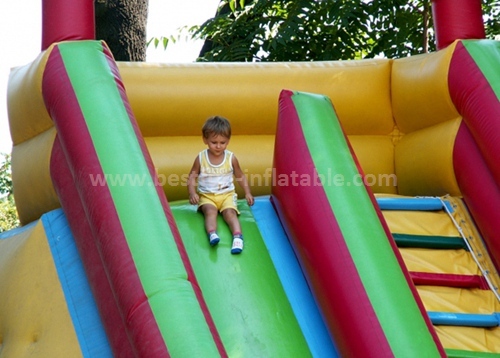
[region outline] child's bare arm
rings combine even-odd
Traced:
[[[189,202],[194,205],[198,203],[199,201],[199,197],[196,190],[196,181],[200,171],[200,166],[199,157],[196,157],[196,158],[191,169],[189,173],[187,185],[188,187],[189,198]]]
[[[239,162],[235,156],[233,155],[232,163],[236,180],[242,188],[244,191],[246,200],[247,200],[248,205],[252,206],[254,203],[254,198],[252,194],[251,195],[251,190],[247,179],[240,166]]]

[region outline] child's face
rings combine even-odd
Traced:
[[[209,138],[203,137],[204,144],[205,143],[208,147],[208,149],[211,154],[215,156],[219,156],[223,154],[229,142],[229,138],[228,138],[224,136],[215,134],[212,134],[207,137]]]

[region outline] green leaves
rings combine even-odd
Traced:
[[[0,153],[0,232],[6,231],[19,226],[19,221],[13,195],[13,188],[11,168],[11,156],[4,153]]]
[[[251,0],[244,1],[226,0],[221,2],[218,15],[208,20],[195,31],[191,35],[210,42],[208,50],[202,52],[199,61],[301,61],[344,60],[379,57],[398,58],[428,52],[435,49],[431,4],[430,0]],[[484,17],[486,25],[499,35],[499,1],[490,1],[488,5],[483,5],[484,13],[493,15]]]
[[[168,45],[169,41],[172,41],[174,44],[176,40],[174,37],[170,36],[171,37],[165,37],[164,36],[157,38],[158,37],[153,37],[147,41],[146,46],[147,47],[149,47],[152,43],[154,47],[154,48],[158,48],[159,44],[161,43],[164,50],[166,50]]]
[[[234,13],[236,10],[238,4],[239,4],[239,8],[243,9],[245,5],[245,1],[243,0],[239,0],[238,2],[235,0],[230,0],[229,2],[229,6],[232,12]]]
[[[20,224],[13,196],[11,195],[6,198],[0,199],[0,232],[8,231],[9,230],[18,227]]]
[[[174,44],[183,39],[187,41],[191,38],[193,33],[200,28],[197,26],[193,26],[191,27],[187,26],[183,26],[177,29],[176,34],[165,36],[157,37],[153,37],[148,40],[146,44],[146,48],[152,45],[156,48],[161,44],[161,45],[165,51],[170,43]]]
[[[485,23],[486,33],[487,38],[495,39],[500,40],[500,1],[496,0],[492,1],[493,0],[486,0],[488,1],[483,1],[483,5],[482,5]]]
[[[11,156],[8,154],[0,153],[0,160],[0,196],[4,195],[8,195],[12,194],[13,190],[12,176],[11,169]]]

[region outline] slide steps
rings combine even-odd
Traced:
[[[474,334],[493,335],[496,341],[500,336],[500,302],[498,273],[490,259],[483,242],[461,199],[452,197],[409,197],[376,195],[377,202],[399,249],[412,279],[417,288],[429,316],[446,350],[452,352],[453,357],[470,357],[470,351],[482,351],[476,347],[468,347],[464,339],[469,333],[480,330],[484,332]],[[500,343],[495,343],[492,352],[499,348]]]

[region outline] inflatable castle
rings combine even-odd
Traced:
[[[117,62],[104,42],[94,38],[93,0],[43,0],[42,52],[30,64],[12,69],[8,87],[8,109],[12,142],[12,166],[15,197],[22,227],[0,234],[0,357],[495,357],[500,353],[500,237],[500,42],[485,40],[480,0],[436,0],[432,2],[438,51],[408,58],[318,62],[161,64]],[[211,248],[204,232],[203,215],[187,201],[186,176],[197,153],[204,148],[200,128],[207,117],[218,114],[231,119],[233,134],[229,148],[237,154],[256,198],[254,206],[238,201],[246,249],[239,255],[230,255],[230,233],[220,218],[220,245]]]

